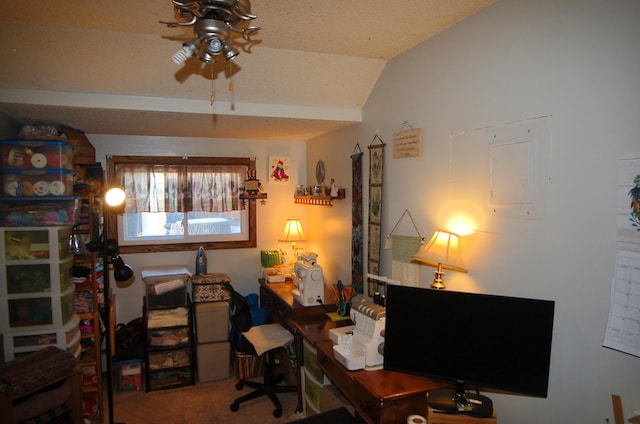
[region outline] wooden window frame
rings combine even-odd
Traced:
[[[234,241],[200,242],[193,242],[141,245],[123,245],[119,246],[120,253],[145,253],[187,251],[197,250],[201,246],[207,250],[220,249],[253,248],[257,247],[257,232],[256,203],[255,199],[244,199],[245,204],[248,214],[248,240]],[[255,160],[251,158],[239,157],[185,157],[149,156],[107,156],[107,187],[115,186],[115,169],[117,164],[134,164],[149,165],[154,164],[177,165],[246,165],[248,170],[255,171]],[[122,212],[114,211],[105,216],[108,221],[108,232],[107,237],[118,239],[118,229],[117,214]]]

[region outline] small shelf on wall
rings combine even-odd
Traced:
[[[322,196],[312,195],[298,195],[294,196],[294,202],[297,204],[318,205],[323,206],[333,206],[333,200],[338,200],[346,198],[346,189],[338,189],[338,195],[334,197],[327,195]]]
[[[243,200],[250,199],[267,199],[267,193],[258,193],[254,194],[248,193],[241,193],[239,196],[239,198]]]

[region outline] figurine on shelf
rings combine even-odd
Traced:
[[[260,181],[256,176],[256,170],[248,170],[247,173],[247,178],[244,182],[244,191],[240,195],[240,199],[245,203],[246,199],[260,199],[261,204],[264,205],[266,201],[267,195],[264,191],[264,188]]]
[[[256,176],[256,170],[249,170],[247,173],[248,175],[245,181],[245,189],[248,194],[254,194],[252,195],[258,194],[259,191],[265,191],[260,181]]]

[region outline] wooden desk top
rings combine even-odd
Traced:
[[[383,369],[370,371],[364,369],[352,371],[348,370],[338,363],[344,373],[351,379],[359,383],[362,387],[366,387],[371,396],[376,399],[390,401],[388,400],[399,399],[418,393],[425,393],[430,390],[437,388],[443,387],[443,382],[438,380]],[[317,348],[323,352],[328,357],[337,363],[333,351],[333,344],[330,340],[316,344]]]
[[[445,386],[442,381],[382,369],[373,371],[365,370],[349,371],[335,359],[332,342],[328,332],[333,328],[354,324],[350,320],[332,321],[327,314],[328,310],[335,311],[335,305],[327,305],[304,307],[295,302],[291,293],[295,286],[291,280],[280,283],[268,283],[260,279],[262,299],[271,315],[295,334],[297,349],[302,349],[302,338],[316,346],[318,364],[323,371],[349,400],[355,409],[357,417],[361,418],[358,422],[374,423],[405,422],[408,415],[419,412],[422,416],[427,414],[426,397],[428,391]],[[302,394],[300,390],[298,410],[302,410]]]
[[[291,309],[294,317],[292,323],[295,331],[324,352],[326,356],[335,360],[332,343],[329,336],[329,329],[345,326],[353,324],[351,320],[333,321],[326,315],[327,310],[322,306],[304,307],[294,302],[291,292],[296,286],[290,279],[280,283],[267,283],[261,278],[260,285],[272,294],[281,305]],[[350,371],[338,364],[350,379],[356,380],[369,389],[374,397],[381,399],[400,398],[410,393],[423,392],[444,386],[441,381],[382,369],[374,371],[362,370]],[[331,310],[335,310],[335,305],[324,305]]]

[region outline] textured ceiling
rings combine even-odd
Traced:
[[[176,19],[170,0],[120,0],[98,1],[74,0],[0,0],[0,60],[0,110],[23,122],[43,121],[64,123],[92,134],[119,134],[291,140],[305,140],[360,121],[362,108],[388,60],[490,5],[495,0],[409,0],[393,1],[371,0],[252,0],[252,12],[259,17],[250,23],[263,28],[243,48],[236,60],[229,65],[222,60],[212,67],[192,58],[182,67],[175,65],[170,58],[193,33],[193,27],[169,28],[158,21]]]

